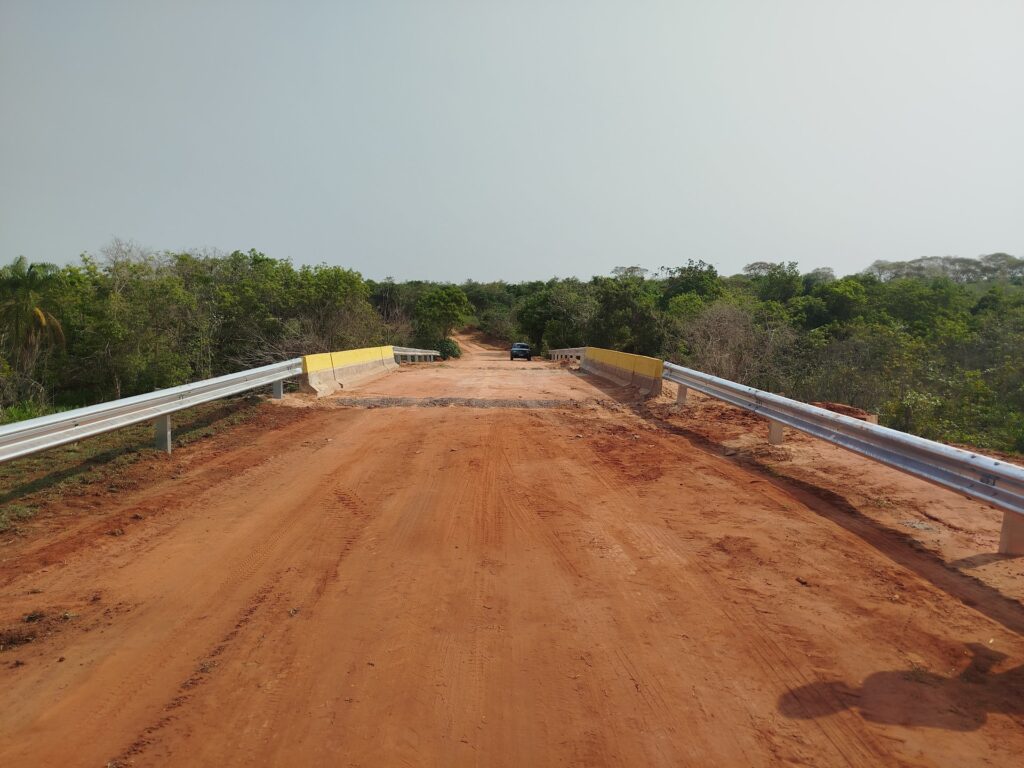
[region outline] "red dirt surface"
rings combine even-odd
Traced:
[[[466,358],[446,364],[409,367],[344,394],[346,404],[310,405],[299,396],[267,407],[267,420],[185,448],[129,488],[89,495],[90,503],[0,547],[0,631],[35,632],[35,637],[0,653],[0,765],[21,766],[306,766],[848,766],[1017,766],[1024,747],[1023,560],[994,557],[1000,512],[789,432],[783,447],[766,446],[766,425],[756,418],[694,395],[684,409],[672,405],[673,390],[648,403],[581,373],[536,360],[527,364],[465,339]],[[471,404],[443,408],[432,400],[463,397]],[[525,409],[508,406],[519,399],[548,403]]]

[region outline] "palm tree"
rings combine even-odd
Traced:
[[[43,306],[57,278],[57,269],[54,265],[45,263],[31,263],[22,255],[9,265],[0,269],[0,337],[10,354],[12,366],[20,373],[27,375],[31,373],[40,352],[44,344],[64,343],[64,333],[60,321]]]

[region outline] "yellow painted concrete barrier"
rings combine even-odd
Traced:
[[[325,396],[398,367],[395,361],[393,346],[387,346],[364,348],[303,356],[303,388],[320,396]]]
[[[655,396],[661,393],[662,383],[663,360],[655,358],[593,347],[586,347],[581,362],[581,369],[624,386],[634,386],[648,396]]]

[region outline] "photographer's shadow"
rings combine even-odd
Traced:
[[[973,731],[984,725],[990,712],[1024,716],[1024,664],[999,673],[990,672],[994,666],[1009,657],[980,644],[968,644],[973,659],[961,673],[951,678],[920,669],[886,671],[870,674],[858,689],[841,682],[820,682],[794,689],[779,698],[778,709],[784,716],[797,719],[812,719],[854,709],[868,721],[887,724],[929,727],[955,731]]]

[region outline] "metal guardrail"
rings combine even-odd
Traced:
[[[430,350],[393,346],[393,349],[396,362],[412,362],[425,361],[432,362],[436,357],[440,357],[440,352],[436,350]]]
[[[679,402],[685,402],[687,387],[762,416],[779,425],[785,425],[928,481],[1024,516],[1024,468],[999,460],[856,419],[687,368],[665,362],[663,377],[680,385]]]
[[[5,461],[145,421],[155,421],[157,447],[169,451],[171,435],[170,414],[199,404],[268,385],[274,385],[274,397],[283,396],[283,381],[302,373],[302,358],[290,360],[202,381],[60,413],[0,426],[0,462]]]
[[[172,444],[170,414],[202,403],[269,385],[273,385],[273,397],[283,397],[283,380],[303,374],[303,357],[290,360],[202,381],[51,415],[0,426],[0,462],[9,460],[145,421],[154,421],[156,447],[170,452]],[[439,351],[399,347],[393,347],[396,361],[416,362],[440,357]]]
[[[581,360],[584,353],[585,347],[579,347],[577,348],[566,348],[553,350],[549,350],[548,354],[550,359],[555,361],[562,360]]]

